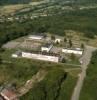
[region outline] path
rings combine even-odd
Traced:
[[[84,80],[86,76],[86,71],[89,63],[91,59],[92,53],[95,49],[96,51],[96,48],[88,46],[86,46],[86,48],[82,57],[82,58],[79,60],[83,62],[82,63],[81,67],[82,71],[79,75],[79,77],[75,88],[73,94],[71,98],[71,100],[79,100],[80,92],[82,88]]]
[[[43,80],[47,73],[45,70],[41,70],[35,74],[31,79],[26,82],[24,86],[19,89],[18,88],[19,94],[19,96],[21,96],[27,93],[28,92],[30,92],[28,91],[36,85],[34,84],[36,84],[42,80]]]

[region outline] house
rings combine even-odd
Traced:
[[[72,48],[68,49],[70,48],[65,48],[61,50],[63,51],[61,52],[66,53],[70,53],[82,55],[83,54],[83,50],[79,48],[71,49]]]
[[[51,48],[52,50],[53,44],[49,43],[45,44],[45,45],[41,47],[41,51],[44,52],[50,52]]]
[[[45,61],[58,62],[59,62],[59,57],[57,56],[52,56],[40,54],[29,53],[27,52],[22,52],[22,57],[32,59],[42,60]]]
[[[0,94],[0,95],[2,99],[0,99],[1,100],[18,100],[16,93],[12,90],[8,88],[9,89],[3,89]]]
[[[61,41],[61,39],[57,38],[55,39],[55,43],[60,43]]]

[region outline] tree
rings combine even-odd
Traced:
[[[55,36],[53,34],[51,37],[51,40],[55,40]]]
[[[72,53],[70,56],[71,60],[75,60],[76,57],[75,54]]]
[[[72,42],[73,41],[69,40],[69,44],[70,48],[73,46]]]
[[[94,39],[95,38],[95,34],[92,32],[88,32],[84,33],[84,36],[88,38]]]
[[[56,41],[57,46],[59,43],[59,41]]]
[[[64,38],[64,42],[67,42],[67,40],[68,39]]]
[[[81,47],[83,50],[85,47],[85,46],[82,42]]]
[[[0,65],[2,63],[2,59],[0,55]]]
[[[62,63],[66,63],[66,59],[64,57],[62,60]]]

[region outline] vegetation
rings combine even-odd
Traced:
[[[32,63],[30,60],[29,62],[24,60],[25,61],[21,60],[13,60],[13,62],[9,61],[4,60],[6,61],[5,62],[3,61],[4,62],[0,64],[0,84],[5,84],[3,83],[8,84],[15,83],[17,87],[22,85],[36,73],[41,67],[41,66],[36,65],[38,64]]]
[[[25,82],[26,81],[30,79],[33,75],[37,73],[40,69],[51,70],[54,68],[58,69],[57,68],[67,69],[72,68],[77,68],[74,66],[69,66],[62,64],[58,64],[50,62],[40,61],[36,60],[24,59],[23,58],[17,59],[13,59],[11,56],[13,52],[14,54],[15,50],[6,50],[1,52],[0,53],[0,84],[9,83],[16,83],[17,85],[17,87],[23,85]]]
[[[70,100],[70,99],[73,89],[74,86],[77,78],[75,77],[73,77],[69,75],[59,68],[57,69],[50,70],[44,80],[42,81],[32,89],[25,95],[23,97],[22,96],[20,100],[62,100],[67,99],[65,100]]]
[[[93,53],[93,57],[92,55],[91,61],[88,67],[87,74],[87,76],[86,76],[84,84],[81,92],[80,99],[81,100],[97,100],[97,51],[96,51],[94,52]]]
[[[4,84],[5,83],[15,83],[17,87],[21,86],[22,85],[29,79],[38,71],[42,68],[48,70],[48,74],[43,81],[40,82],[25,95],[20,99],[23,100],[62,100],[67,99],[65,100],[70,100],[70,98],[76,82],[78,73],[76,75],[72,74],[69,71],[68,73],[64,72],[64,69],[68,69],[71,68],[71,66],[67,66],[64,64],[57,64],[49,62],[38,61],[34,60],[20,59],[12,59],[11,56],[12,52],[6,50],[0,53],[0,85]],[[54,16],[40,17],[36,18],[32,20],[28,18],[28,19],[23,20],[19,21],[8,22],[6,21],[2,23],[0,23],[0,47],[5,43],[11,40],[13,40],[19,37],[24,36],[29,34],[33,34],[33,32],[37,33],[46,32],[53,34],[51,38],[52,38],[53,41],[55,39],[54,34],[65,36],[66,35],[65,30],[72,30],[84,33],[80,35],[82,35],[86,37],[94,39],[97,34],[97,8],[94,9],[80,10],[77,9],[74,11],[63,12],[52,15]],[[97,94],[96,87],[96,82],[97,76],[96,78],[97,69],[96,71],[97,61],[97,51],[93,53],[93,56],[87,72],[87,77],[85,81],[84,87],[81,94],[81,100],[95,100],[97,99],[96,94]],[[22,0],[16,0],[11,2],[11,0],[0,0],[0,5],[13,3],[26,3],[25,0],[22,2]],[[72,53],[71,58],[73,64],[74,60],[76,61],[77,58]],[[69,40],[70,48],[73,45],[71,40]],[[65,37],[63,42],[67,42],[67,38]],[[63,59],[63,62],[66,62],[66,59]],[[81,47],[84,48],[84,46],[82,43]],[[56,10],[56,12],[60,12],[60,10]],[[89,0],[86,1],[90,2]],[[93,1],[96,2],[95,0]],[[73,69],[74,67],[72,66]]]
[[[64,37],[65,33],[65,30],[73,30],[85,33],[83,34],[82,35],[89,38],[95,38],[95,35],[97,35],[97,27],[96,29],[97,23],[96,24],[97,20],[97,17],[96,19],[97,15],[97,9],[92,9],[90,10],[83,10],[79,11],[79,10],[72,12],[74,11],[72,11],[58,15],[44,17],[40,17],[32,20],[28,19],[24,21],[20,22],[14,21],[16,22],[5,22],[0,24],[0,45],[1,45],[6,42],[10,40],[12,40],[19,37],[24,36],[28,34],[32,34],[32,32],[40,32],[38,33],[44,32],[48,32],[59,35],[63,35]]]

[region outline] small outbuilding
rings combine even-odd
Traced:
[[[10,89],[3,89],[0,94],[3,100],[4,97],[4,100],[19,100],[17,97],[16,93],[12,90]],[[0,100],[1,100],[1,99],[0,98]]]
[[[57,38],[55,39],[55,43],[60,43],[61,41],[61,39]]]

